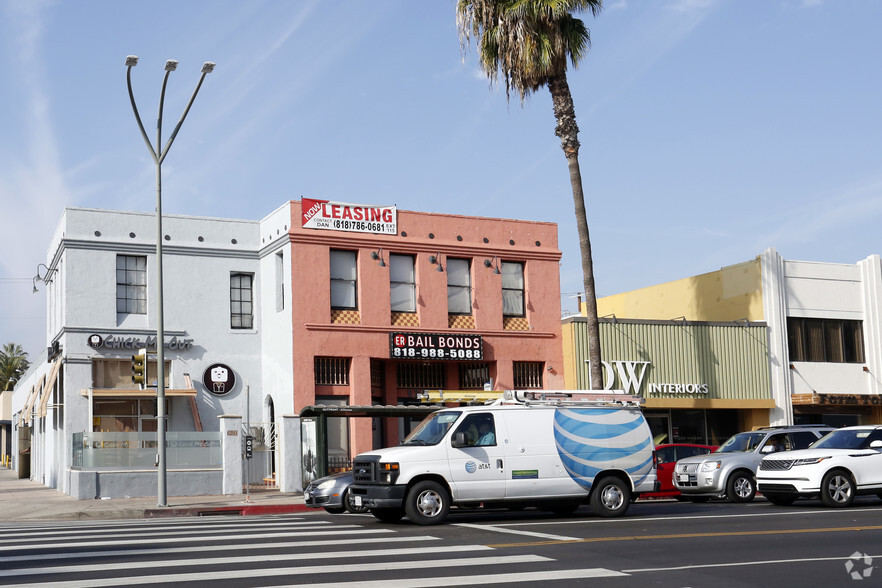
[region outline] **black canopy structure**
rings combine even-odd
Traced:
[[[312,479],[326,476],[333,469],[329,461],[327,435],[327,418],[403,417],[423,419],[426,415],[445,407],[437,405],[328,405],[318,404],[308,406],[301,410],[302,462],[304,477],[304,485]]]

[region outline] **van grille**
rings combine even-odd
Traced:
[[[353,463],[352,473],[353,473],[353,482],[364,482],[371,483],[377,481],[377,462],[372,460],[356,459]]]

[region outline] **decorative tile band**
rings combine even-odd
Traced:
[[[475,329],[475,323],[474,316],[470,315],[448,315],[448,327],[454,329]]]
[[[503,317],[503,330],[527,331],[530,330],[530,326],[526,317]]]
[[[360,313],[358,310],[331,310],[331,323],[338,324],[361,324]]]
[[[397,312],[391,312],[391,324],[394,326],[415,327],[419,327],[419,318],[417,313]]]

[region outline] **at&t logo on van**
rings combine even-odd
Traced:
[[[477,469],[477,467],[476,463],[472,461],[469,461],[465,463],[465,469],[467,473],[475,473]]]

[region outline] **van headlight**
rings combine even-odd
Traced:
[[[396,481],[399,474],[399,463],[380,463],[379,465],[379,482],[386,484],[392,484]]]
[[[699,472],[711,472],[716,470],[721,467],[721,461],[717,460],[715,461],[706,461],[702,462],[699,468]]]

